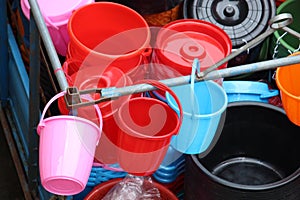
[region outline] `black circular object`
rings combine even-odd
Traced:
[[[298,143],[300,140],[300,127],[297,126],[290,122],[283,110],[270,104],[251,102],[238,102],[228,104],[224,126],[219,138],[212,150],[204,157],[199,157],[199,155],[190,155],[186,157],[185,185],[185,200],[270,200],[300,200],[300,146]]]
[[[229,36],[231,38],[233,49],[238,48],[255,38],[263,32],[268,28],[268,21],[275,15],[276,9],[275,1],[273,0],[214,0],[185,0],[183,7],[183,14],[184,18],[190,18],[199,19],[203,20],[208,21],[218,26],[224,30]]]

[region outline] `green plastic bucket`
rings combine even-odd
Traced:
[[[270,48],[270,53],[273,58],[278,58],[285,57],[297,51],[299,51],[300,41],[299,39],[292,35],[288,33],[285,34],[285,31],[281,30],[280,30],[274,32],[274,36],[272,39],[272,47],[274,48]],[[300,25],[299,27],[300,19],[300,14],[299,10],[300,6],[300,1],[298,0],[288,0],[283,3],[277,8],[277,14],[285,13],[289,13],[292,14],[293,18],[293,22],[289,27],[294,30],[298,32],[300,32]],[[274,52],[274,51],[274,50],[278,52]]]

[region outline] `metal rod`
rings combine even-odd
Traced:
[[[248,64],[235,67],[225,68],[227,69],[216,70],[207,74],[204,78],[204,80],[214,80],[214,79],[230,77],[254,72],[272,69],[279,67],[285,67],[294,64],[300,63],[300,55],[296,55],[298,56],[293,56],[282,58],[271,60]]]
[[[244,45],[238,49],[237,49],[224,58],[219,61],[202,72],[201,71],[198,75],[199,77],[203,77],[210,72],[211,72],[216,69],[222,65],[226,63],[240,54],[250,48],[252,48],[257,45],[266,38],[276,31],[276,30],[286,28],[287,31],[294,35],[297,35],[296,32],[291,29],[287,28],[287,26],[293,22],[293,18],[291,14],[289,13],[283,13],[275,16],[271,19],[269,20],[268,25],[269,25],[269,29],[260,35]]]
[[[273,29],[268,29],[267,31],[260,35],[256,38],[251,41],[238,49],[234,51],[226,57],[223,59],[219,61],[204,71],[199,73],[199,76],[204,76],[210,72],[211,72],[216,69],[222,65],[226,63],[237,56],[251,47],[253,47],[270,35],[276,31]]]
[[[7,1],[5,0],[1,0],[0,3],[0,52],[0,76],[1,80],[0,89],[0,98],[3,100],[8,98],[8,59],[8,32],[7,25],[8,27],[7,20]],[[3,102],[6,103],[6,101]]]
[[[287,32],[295,37],[298,37],[296,38],[300,39],[300,33],[299,33],[288,27],[284,27],[281,29]]]
[[[30,20],[30,59],[29,82],[29,106],[29,122],[28,120],[29,126],[29,130],[26,136],[28,143],[29,151],[28,162],[29,166],[28,167],[28,171],[29,187],[31,191],[35,191],[38,186],[37,180],[38,174],[38,137],[36,131],[36,124],[38,124],[39,118],[39,110],[40,100],[39,90],[40,86],[40,65],[41,67],[40,58],[40,36],[34,19],[32,17]]]
[[[39,31],[47,52],[58,82],[60,87],[64,92],[68,86],[68,84],[65,76],[62,69],[61,71],[61,64],[57,54],[51,38],[48,30],[41,12],[36,0],[29,0],[29,2],[33,16],[37,25]]]
[[[285,67],[294,64],[300,63],[300,55],[296,55],[298,56],[293,56],[289,57],[265,61],[249,64],[218,70],[213,71],[209,73],[204,77],[196,77],[195,82],[206,80],[212,80],[240,75],[259,71],[273,69],[279,67]],[[103,99],[108,97],[115,98],[122,96],[149,91],[156,90],[154,86],[146,84],[137,84],[135,85],[128,86],[117,88],[101,88],[101,92]],[[191,79],[191,75],[186,75],[188,76],[184,76],[168,79],[162,80],[160,81],[170,87],[180,85],[189,84]]]

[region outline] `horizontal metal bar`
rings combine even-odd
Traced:
[[[298,56],[293,56],[272,60],[265,61],[249,64],[217,70],[208,73],[205,77],[201,78],[196,77],[195,82],[206,80],[217,80],[215,79],[230,77],[250,73],[265,70],[273,69],[279,67],[285,67],[294,64],[300,63],[300,55],[296,55]],[[103,99],[107,97],[116,98],[120,96],[128,95],[138,93],[155,90],[157,89],[155,87],[147,84],[138,84],[134,85],[117,88],[116,87],[110,88],[102,88],[101,91],[102,97]],[[162,80],[160,81],[170,87],[180,85],[189,84],[191,79],[191,75],[186,75],[188,76],[184,76],[168,79]]]
[[[231,77],[244,74],[255,72],[272,69],[274,69],[278,67],[284,67],[295,64],[300,63],[300,55],[296,55],[298,56],[293,56],[282,58],[265,61],[249,64],[233,67],[228,68],[214,71],[208,74],[204,77],[204,80],[212,80],[216,79],[221,78]]]
[[[30,7],[37,26],[44,44],[54,71],[61,90],[65,91],[67,89],[68,85],[66,78],[63,72],[64,71],[59,69],[61,69],[61,64],[57,54],[51,38],[47,27],[36,0],[29,0]]]

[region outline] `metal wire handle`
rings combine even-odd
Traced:
[[[269,29],[267,29],[267,31],[260,35],[256,38],[251,41],[230,54],[204,71],[197,74],[198,79],[203,79],[205,75],[211,72],[227,62],[240,54],[251,47],[253,47],[257,45],[266,38],[279,29],[284,29],[285,31],[290,33],[295,36],[300,38],[300,34],[287,27],[287,26],[293,22],[293,18],[291,14],[287,13],[283,13],[278,15],[269,20]]]

